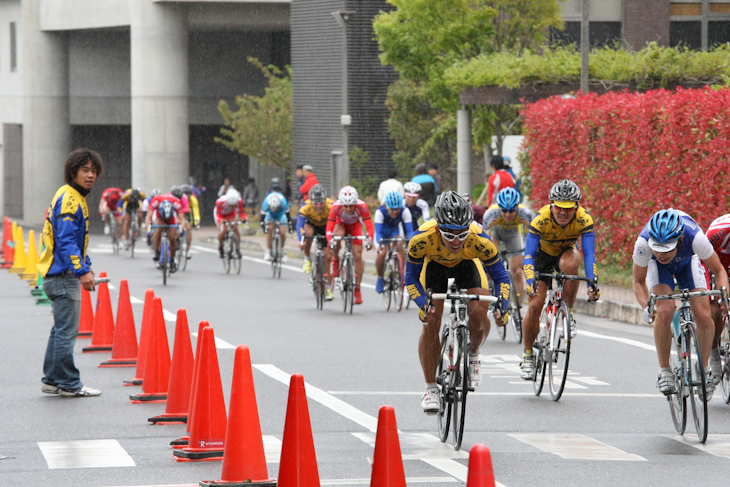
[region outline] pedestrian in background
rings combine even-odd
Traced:
[[[303,165],[297,165],[295,172],[297,184],[296,191],[296,196],[297,204],[300,206],[304,204],[304,199],[302,198],[300,190],[305,179],[303,172]]]
[[[419,163],[415,168],[416,176],[412,178],[412,181],[420,184],[422,189],[420,195],[421,199],[425,200],[431,208],[435,203],[436,199],[437,185],[436,180],[431,175],[427,174],[426,163]]]
[[[309,191],[314,185],[319,183],[313,171],[313,167],[310,165],[304,165],[302,168],[303,178],[304,176],[304,181],[299,190],[302,197],[302,201],[306,201],[309,197]]]
[[[377,194],[378,199],[381,205],[385,205],[385,198],[388,193],[392,191],[396,191],[401,194],[401,198],[405,198],[405,192],[403,184],[397,179],[398,173],[396,169],[391,169],[388,174],[388,179],[387,179],[380,183],[379,188]]]
[[[54,323],[48,342],[43,367],[42,392],[67,397],[80,397],[99,396],[101,391],[84,386],[80,379],[80,372],[75,366],[73,352],[80,323],[81,285],[88,291],[95,291],[94,273],[87,253],[89,220],[89,214],[86,198],[103,169],[101,156],[96,152],[86,149],[77,149],[68,156],[64,166],[64,177],[66,184],[57,190],[48,209],[43,229],[43,244],[45,248],[36,267],[43,278],[43,290],[51,301]]]
[[[490,164],[494,172],[488,179],[488,194],[486,208],[496,203],[496,199],[499,192],[506,187],[515,187],[515,182],[513,178],[504,168],[504,160],[502,156],[495,155],[490,159]]]
[[[234,190],[236,189],[232,184],[229,178],[225,178],[223,184],[219,189],[218,193],[218,197],[225,195],[230,189]]]
[[[440,195],[443,191],[442,179],[439,173],[439,167],[437,163],[433,162],[428,165],[428,174],[433,177],[436,182],[436,196]]]
[[[259,192],[257,187],[255,183],[255,178],[249,178],[247,186],[244,189],[243,196],[242,198],[244,202],[245,210],[248,215],[252,215],[256,214],[257,206],[258,202]]]

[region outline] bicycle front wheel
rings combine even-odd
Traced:
[[[463,436],[467,394],[469,389],[469,372],[468,357],[469,347],[467,330],[463,328],[457,328],[456,333],[456,339],[459,343],[458,350],[454,350],[455,365],[455,374],[451,375],[455,379],[453,390],[453,442],[455,450],[459,450],[461,447]]]
[[[685,362],[685,371],[690,389],[690,395],[694,421],[697,435],[700,442],[703,443],[707,440],[708,427],[707,394],[704,368],[702,365],[702,358],[695,328],[692,326],[687,326],[685,333],[685,337],[686,341],[685,348],[686,357]],[[694,353],[694,361],[690,359]]]
[[[354,300],[354,289],[356,284],[355,281],[354,263],[352,255],[350,255],[347,260],[347,283],[348,281],[347,290],[348,298],[347,303],[348,309],[348,313],[352,315]]]
[[[133,215],[130,231],[130,246],[131,258],[134,258],[134,254],[135,246],[136,241],[139,236],[139,228],[136,221],[136,217]]]
[[[544,357],[545,351],[545,345],[536,341],[533,345],[533,352],[535,360],[535,376],[533,385],[534,387],[534,394],[539,397],[543,388],[547,364]]]
[[[386,260],[384,267],[383,274],[383,293],[382,291],[383,304],[386,310],[389,311],[391,306],[392,298],[391,294],[392,278],[392,265],[391,267],[392,258],[389,256]]]
[[[392,273],[392,285],[391,289],[392,299],[398,312],[402,311],[404,286],[403,271],[403,262],[400,254],[396,254],[391,266],[393,266]]]
[[[445,442],[448,437],[451,419],[452,407],[451,396],[452,398],[449,367],[450,363],[448,345],[449,325],[445,323],[441,338],[441,353],[437,368],[436,380],[439,388],[439,393],[440,407],[437,416],[438,429],[441,442]]]
[[[347,256],[344,256],[341,261],[340,270],[340,277],[339,275],[340,283],[341,297],[343,301],[343,312],[347,314],[348,306],[348,302],[350,298],[349,290],[348,288],[352,285],[348,278],[348,273],[349,265]]]
[[[232,244],[231,239],[229,235],[225,235],[223,243],[223,257],[222,261],[223,267],[226,273],[230,272],[231,265],[232,249]]]
[[[515,339],[518,343],[522,343],[522,324],[521,307],[516,292],[512,292],[513,297],[512,302],[513,303],[510,312],[509,321],[511,325],[515,335]]]
[[[116,219],[113,215],[110,216],[111,222],[110,227],[110,231],[112,242],[112,246],[113,254],[117,255],[119,252],[119,240],[118,227]]]
[[[315,286],[314,287],[317,300],[318,309],[323,309],[324,296],[326,283],[325,278],[325,273],[324,256],[320,253],[316,258],[315,272],[314,281]]]
[[[724,327],[720,339],[719,349],[722,367],[721,384],[722,395],[723,399],[726,404],[730,403],[730,325],[727,316],[724,320]]]
[[[562,303],[558,309],[554,318],[548,355],[549,361],[549,380],[551,396],[554,401],[558,401],[562,395],[567,377],[571,343],[570,338],[570,318],[569,311],[566,304]]]
[[[242,258],[240,255],[240,241],[238,235],[234,234],[233,239],[232,260],[233,268],[238,276],[239,273],[240,275]],[[236,249],[239,249],[238,254]]]
[[[168,255],[169,251],[168,243],[164,241],[161,243],[160,260],[160,267],[162,272],[163,278],[163,285],[166,286],[168,273],[169,259]]]
[[[683,370],[682,363],[679,359],[683,353],[683,344],[680,336],[675,342],[674,338],[672,342],[676,349],[677,354],[670,354],[669,363],[671,369],[674,374],[676,391],[675,393],[667,396],[668,401],[676,433],[681,436],[685,432],[687,415],[686,404],[686,397],[683,392],[684,375]]]

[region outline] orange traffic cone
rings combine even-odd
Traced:
[[[88,338],[92,336],[93,331],[94,315],[89,291],[88,291],[82,287],[81,290],[82,294],[81,305],[80,323],[78,337],[81,338]]]
[[[406,487],[404,468],[401,453],[394,411],[393,407],[387,405],[380,408],[378,420],[370,487]]]
[[[149,330],[143,385],[143,392],[135,395],[130,395],[130,399],[133,404],[145,402],[165,402],[167,398],[167,389],[170,373],[171,361],[162,305],[160,297],[154,297],[153,302],[152,324]]]
[[[37,255],[35,239],[35,233],[33,230],[29,230],[28,237],[28,252],[26,258],[26,265],[23,273],[19,274],[22,280],[29,281],[35,279],[37,272],[38,255]]]
[[[295,373],[291,378],[281,452],[278,483],[279,487],[319,487],[320,483],[310,420],[303,376]]]
[[[134,379],[122,381],[125,386],[142,385],[144,376],[145,361],[146,357],[147,345],[153,310],[152,303],[154,296],[154,291],[151,289],[147,289],[145,295],[142,319],[141,323],[140,338],[137,357],[137,365]]]
[[[117,312],[117,318],[115,327],[111,359],[100,364],[99,367],[131,367],[136,365],[138,349],[135,325],[133,313],[128,287],[128,281],[121,278]]]
[[[467,487],[495,487],[495,479],[492,465],[490,449],[484,444],[475,444],[470,451],[468,467]]]
[[[95,352],[107,352],[112,350],[114,331],[114,320],[109,290],[108,283],[102,283],[98,285],[97,297],[97,301],[91,345],[82,348],[82,352],[86,353]],[[101,278],[107,277],[107,273],[103,271],[99,273]]]
[[[2,266],[0,268],[4,269],[8,269],[12,267],[14,259],[15,233],[16,222],[9,223],[9,220],[6,216],[3,231],[3,245],[6,249]]]
[[[268,475],[254,387],[249,348],[244,345],[239,345],[236,350],[235,356],[228,423],[227,427],[221,480],[215,481],[201,481],[200,485],[217,486],[244,486],[251,485],[277,487],[276,479],[268,478]]]
[[[213,330],[211,327],[204,327],[202,334],[202,343],[200,348],[199,369],[196,380],[194,401],[192,407],[192,417],[193,421],[190,427],[190,434],[189,445],[183,449],[172,451],[175,461],[210,461],[221,460],[224,452],[226,428],[226,413],[222,386]]]
[[[191,391],[194,361],[186,311],[182,308],[177,311],[177,318],[172,361],[169,378],[166,410],[163,414],[147,419],[151,424],[177,424],[186,423],[188,418],[190,395]]]
[[[188,408],[189,413],[188,416],[186,434],[176,440],[171,440],[170,445],[175,449],[181,449],[187,446],[189,442],[190,431],[193,423],[192,412],[192,407],[194,402],[195,390],[200,362],[200,355],[202,340],[202,333],[204,328],[209,326],[209,322],[204,320],[199,323],[196,344],[196,350],[194,358],[193,371]]]
[[[15,233],[15,244],[14,248],[15,250],[13,266],[9,269],[9,273],[14,274],[22,274],[25,270],[26,261],[25,256],[25,251],[23,235],[23,229],[21,226],[17,226]]]

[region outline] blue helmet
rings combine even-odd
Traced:
[[[403,203],[403,199],[401,195],[398,191],[390,191],[385,198],[385,206],[389,209],[396,209],[401,208]]]
[[[159,217],[165,220],[169,220],[173,215],[174,210],[172,203],[168,200],[164,200],[161,204],[158,210]]]
[[[520,195],[514,188],[508,187],[501,190],[498,194],[497,199],[497,203],[499,207],[503,210],[507,211],[511,211],[517,208],[520,202]]]
[[[670,251],[676,247],[678,240],[684,233],[684,220],[678,211],[672,208],[657,211],[652,217],[649,223],[649,246],[654,250],[661,252],[666,252]]]

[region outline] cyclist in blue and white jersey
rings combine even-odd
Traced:
[[[412,226],[414,231],[418,229],[419,225],[419,220],[422,216],[424,223],[430,219],[430,213],[428,203],[424,200],[420,198],[420,193],[422,189],[421,184],[411,181],[404,184],[405,196],[405,206],[410,211],[412,219]]]
[[[633,287],[638,302],[644,309],[644,320],[648,323],[654,322],[654,336],[660,369],[656,386],[665,395],[676,392],[674,375],[669,365],[672,335],[670,326],[676,306],[673,300],[663,300],[656,303],[656,319],[648,313],[649,292],[659,295],[674,293],[675,279],[679,288],[693,291],[702,291],[708,288],[706,277],[701,261],[716,275],[717,288],[729,288],[727,274],[718,256],[709,240],[696,222],[684,212],[670,208],[656,212],[638,236],[633,253]],[[711,316],[709,300],[703,296],[691,301],[704,368],[707,368],[715,327]],[[706,388],[708,401],[714,390],[713,380],[708,372]]]
[[[383,279],[384,269],[384,265],[388,247],[386,243],[381,244],[381,240],[385,238],[397,238],[410,240],[413,233],[412,218],[411,213],[408,208],[403,205],[403,199],[401,195],[398,191],[392,191],[386,194],[385,203],[376,210],[374,219],[375,229],[375,240],[378,244],[377,254],[375,263],[378,277],[376,284],[376,293],[382,293],[384,283]],[[405,263],[405,249],[402,242],[397,242],[397,252],[401,257],[401,261]]]
[[[264,260],[271,261],[271,253],[272,237],[275,223],[277,225],[281,238],[281,246],[283,250],[286,239],[286,232],[287,228],[290,224],[289,206],[283,194],[279,192],[271,192],[265,198],[262,205],[260,222],[266,233],[267,231],[267,250],[264,256]],[[286,254],[282,252],[282,263],[287,261]]]

